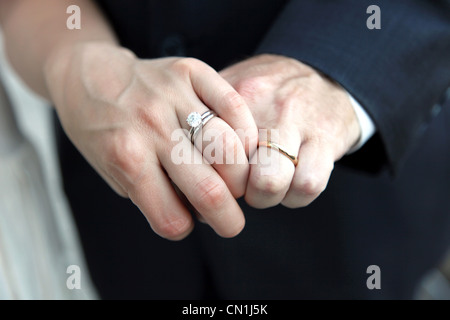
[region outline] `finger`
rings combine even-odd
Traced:
[[[299,161],[290,187],[282,203],[285,206],[291,208],[297,208],[307,206],[321,194],[325,189],[334,166],[334,159],[330,148],[324,147],[313,141],[309,141],[301,145],[298,157]]]
[[[239,136],[223,119],[216,116],[209,120],[195,136],[194,144],[201,153],[205,159],[219,174],[225,182],[234,197],[237,198],[243,196],[247,182],[249,171],[249,167],[247,157]],[[199,116],[209,109],[193,94],[186,94],[186,102],[183,107],[178,108],[177,112],[180,124],[189,133],[190,128],[186,121],[188,115],[192,112],[197,112]],[[192,138],[188,135],[188,139]]]
[[[181,200],[184,205],[197,219],[199,221],[206,224],[206,222],[204,218],[201,215],[192,205],[187,199],[186,197],[174,183],[172,181],[172,186],[173,186],[178,196]]]
[[[278,151],[267,147],[260,146],[256,154],[250,161],[250,174],[245,197],[246,202],[250,205],[256,208],[268,208],[279,204],[284,198],[288,190],[295,171],[295,167],[292,161],[287,157]],[[290,154],[298,154],[298,150],[300,145],[300,138],[297,128],[280,125],[280,129],[271,129],[269,137],[264,131],[260,131],[260,141],[268,140],[277,143],[282,146],[284,150]]]
[[[190,78],[195,92],[205,105],[216,112],[219,116],[235,130],[240,139],[246,153],[247,157],[256,151],[258,139],[258,130],[251,112],[245,101],[229,83],[224,79],[212,68],[207,65],[202,63],[195,72],[190,72]]]
[[[245,220],[242,211],[224,181],[214,169],[209,164],[196,161],[185,163],[178,163],[174,162],[171,156],[171,151],[166,149],[176,147],[172,145],[167,147],[159,153],[159,158],[168,175],[195,208],[212,228],[222,237],[232,237],[238,234],[244,228]],[[195,159],[201,158],[200,152],[192,146],[189,139],[185,136],[181,136],[181,144],[184,152],[191,152],[195,155]]]
[[[154,232],[164,238],[172,240],[180,240],[186,237],[192,230],[194,226],[192,216],[186,208],[178,196],[169,179],[159,166],[152,164],[145,172],[140,180],[135,183],[129,190],[129,197],[145,216]]]
[[[126,190],[120,183],[111,173],[111,172],[108,173],[103,167],[96,164],[92,162],[89,162],[91,165],[105,181],[117,194],[121,196],[121,197],[128,198],[128,194]]]

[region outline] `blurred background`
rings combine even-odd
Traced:
[[[41,99],[26,88],[8,64],[3,49],[3,43],[0,29],[0,299],[91,299],[96,298],[83,257],[68,205],[62,191],[53,133],[52,111],[47,102]],[[80,276],[81,290],[69,289],[66,282],[72,274],[67,272],[67,268],[72,265],[80,267]]]
[[[68,204],[62,191],[53,130],[52,111],[47,102],[41,99],[28,90],[7,63],[3,50],[0,29],[0,258],[0,299],[93,299],[97,298],[86,267]],[[429,271],[417,289],[416,299],[450,299],[450,252],[441,267]],[[71,265],[78,265],[81,271],[81,290],[70,290],[66,283],[69,276],[66,269]]]

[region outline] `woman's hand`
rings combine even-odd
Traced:
[[[140,60],[127,50],[110,44],[93,42],[64,47],[52,54],[45,67],[47,86],[65,131],[77,148],[104,179],[117,193],[132,200],[144,214],[155,232],[163,237],[174,240],[182,238],[189,234],[193,227],[192,217],[178,196],[172,182],[177,186],[206,222],[221,236],[230,237],[237,235],[245,224],[244,216],[235,199],[244,194],[249,170],[247,158],[250,144],[256,145],[257,129],[250,111],[243,99],[230,85],[211,68],[200,61],[189,58],[169,58],[150,60]],[[188,134],[174,139],[174,134],[182,129],[189,129],[186,119],[189,114],[195,111],[201,114],[209,109],[213,110],[219,115],[206,124],[205,129],[213,129],[217,134],[211,142],[202,140],[200,134],[195,142],[199,149],[213,146],[217,158],[217,152],[234,151],[238,163],[226,164],[212,163],[211,154],[207,155],[202,163],[176,163],[173,158],[173,148],[182,146],[182,150],[191,150],[198,156],[202,152],[192,147]],[[238,136],[233,129],[241,129],[247,133],[246,137]]]
[[[261,147],[256,155],[258,160],[250,159],[251,170],[245,198],[248,203],[257,208],[267,208],[281,203],[287,207],[296,208],[308,205],[325,189],[336,160],[342,157],[357,141],[360,135],[359,124],[346,92],[340,86],[312,68],[296,60],[281,56],[271,55],[261,55],[231,66],[220,73],[238,92],[245,99],[251,110],[260,131],[260,142],[270,140],[280,145],[289,154],[298,157],[298,165],[295,167],[290,159],[277,151]],[[263,158],[267,153],[269,161]]]

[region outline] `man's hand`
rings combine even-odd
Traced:
[[[261,147],[256,155],[260,160],[267,153],[272,161],[267,165],[259,161],[256,165],[251,158],[251,170],[245,198],[248,203],[257,208],[265,208],[281,204],[291,208],[303,207],[311,203],[325,189],[336,160],[342,157],[357,141],[360,135],[359,124],[346,92],[337,84],[312,68],[296,60],[281,56],[271,55],[261,55],[231,66],[220,73],[237,91],[246,101],[250,108],[259,129],[271,130],[270,137],[264,136],[264,131],[260,131],[259,141],[270,140],[279,144],[290,154],[298,156],[298,166],[294,167],[293,162],[279,152]]]
[[[247,132],[247,139],[257,141],[257,129],[250,111],[245,102],[230,85],[211,68],[198,60],[186,58],[170,58],[150,60],[139,60],[129,51],[110,44],[92,42],[62,47],[49,57],[45,70],[47,86],[65,131],[81,153],[117,193],[132,200],[144,214],[155,232],[164,237],[175,240],[185,237],[193,228],[192,217],[178,196],[172,182],[177,186],[206,222],[221,236],[232,237],[241,231],[245,222],[243,214],[235,199],[244,194],[249,171],[247,156],[249,152],[233,129],[239,128]],[[173,148],[183,146],[182,150],[192,150],[199,155],[201,150],[194,149],[188,136],[179,137],[173,142],[172,134],[181,128],[189,129],[186,119],[191,112],[203,113],[211,108],[219,115],[206,124],[205,129],[214,128],[219,134],[212,143],[218,145],[215,152],[233,150],[241,164],[210,164],[212,158],[199,164],[186,163],[176,164],[171,157]],[[201,140],[198,135],[196,145]]]

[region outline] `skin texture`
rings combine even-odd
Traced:
[[[258,148],[261,155],[268,154],[271,161],[249,161],[252,163],[250,176],[246,191],[245,199],[251,205],[257,208],[268,208],[280,203],[291,208],[303,207],[311,203],[325,189],[336,160],[340,159],[358,140],[360,133],[359,125],[347,94],[339,85],[310,67],[296,60],[276,55],[260,55],[234,65],[221,72],[222,76],[235,87],[249,105],[258,128],[276,131],[269,139],[279,144],[290,154],[298,156],[299,162],[297,167],[286,157],[275,151],[262,147]],[[269,140],[264,133],[259,136],[260,141]]]
[[[54,105],[66,133],[77,148],[103,178],[119,195],[129,198],[143,213],[156,233],[167,239],[178,240],[188,236],[194,225],[189,206],[222,237],[233,237],[240,233],[245,223],[245,218],[235,199],[244,195],[249,204],[258,208],[266,208],[280,203],[293,208],[307,205],[323,192],[335,162],[358,140],[359,127],[345,91],[337,85],[308,66],[286,57],[265,55],[252,58],[232,66],[219,73],[201,61],[190,58],[172,58],[140,60],[131,52],[119,46],[111,28],[91,1],[81,0],[76,4],[83,8],[83,28],[73,33],[65,27],[67,15],[63,14],[72,1],[60,0],[0,0],[0,21],[10,62],[28,86]],[[197,135],[194,149],[189,139],[187,117],[193,110],[202,113],[210,108],[219,115],[209,121],[203,134]],[[277,152],[262,147],[255,153],[258,140],[268,140],[263,134],[258,137],[258,128],[274,130],[270,139],[280,143],[290,154],[298,154],[300,162],[296,169],[291,161]],[[181,146],[203,160],[198,163],[174,163],[173,150]],[[230,164],[217,163],[216,159],[223,159],[231,153],[234,161]],[[266,154],[271,164],[263,166],[261,153]],[[183,129],[186,133],[174,140],[173,133]],[[208,139],[207,129],[214,129],[214,139]],[[271,174],[263,173],[268,168]]]
[[[244,195],[249,169],[246,152],[243,144],[232,128],[242,128],[246,124],[256,140],[257,131],[249,109],[239,94],[215,71],[201,61],[189,58],[169,58],[149,60],[139,60],[130,51],[100,43],[82,44],[58,54],[46,70],[48,87],[66,133],[88,161],[118,194],[129,198],[137,205],[147,218],[154,231],[164,237],[176,240],[185,236],[192,230],[193,225],[191,215],[178,197],[170,182],[175,184],[204,219],[222,237],[236,236],[244,226],[244,216],[235,199]],[[181,136],[181,140],[172,141],[172,133],[180,128],[189,129],[185,120],[191,111],[202,113],[208,110],[209,105],[219,115],[206,124],[221,133],[212,143],[223,150],[235,150],[242,164],[190,163],[175,164],[171,156],[173,148],[181,143],[187,151],[192,148],[188,135]],[[227,137],[225,143],[219,144],[222,135]],[[202,148],[210,144],[205,142]]]

